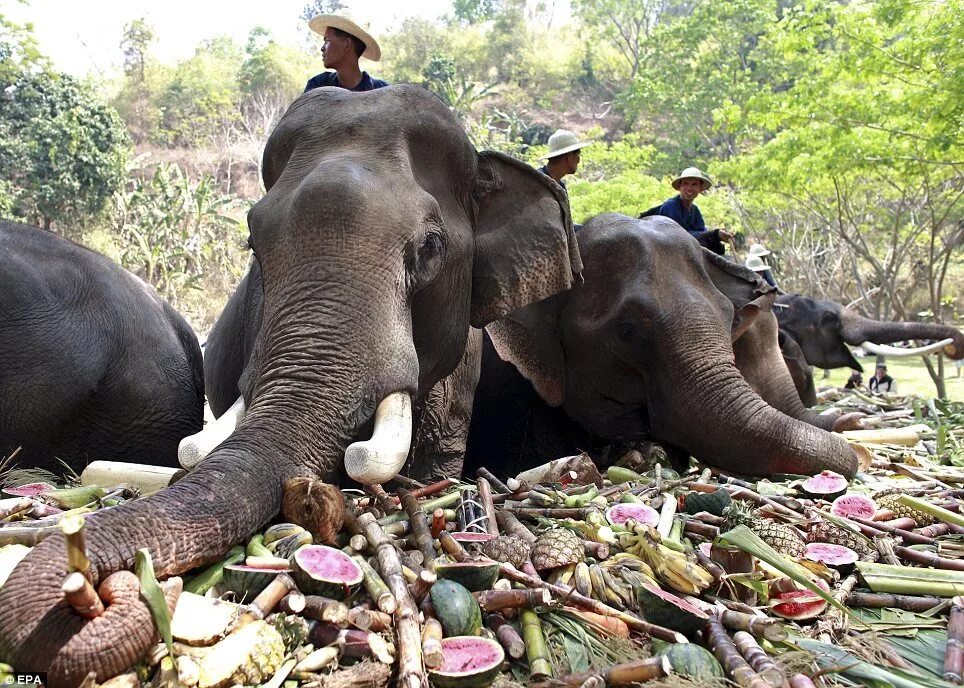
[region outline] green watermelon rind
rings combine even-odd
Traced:
[[[292,574],[300,592],[310,595],[318,595],[341,601],[346,600],[363,581],[365,572],[346,554],[340,550],[323,545],[306,545],[298,549],[291,557],[293,568]],[[324,550],[332,556],[342,558],[357,570],[357,576],[347,581],[336,581],[324,580],[305,570],[299,556],[315,550]]]
[[[452,580],[462,585],[471,592],[477,592],[491,589],[498,578],[500,570],[498,562],[457,562],[453,563],[436,563],[434,569],[438,579]]]
[[[669,645],[659,652],[657,656],[666,657],[669,661],[674,673],[694,679],[724,679],[725,675],[722,667],[710,651],[696,643],[674,644]]]
[[[286,572],[280,569],[274,569],[251,567],[241,564],[231,564],[224,567],[221,585],[224,589],[231,591],[247,602],[251,602],[260,592],[270,584],[279,573]]]
[[[482,625],[481,610],[478,603],[469,590],[462,585],[452,580],[440,579],[432,587],[430,591],[430,597],[436,616],[443,628],[445,637],[466,636],[476,636],[480,634]]]
[[[488,688],[495,680],[501,671],[505,658],[504,650],[498,642],[488,638],[473,636],[454,636],[441,640],[443,655],[446,655],[446,645],[455,641],[464,641],[468,640],[474,643],[487,644],[496,652],[500,659],[490,667],[470,672],[443,672],[439,670],[429,670],[429,679],[434,688]]]
[[[687,635],[695,633],[702,629],[708,621],[708,616],[701,610],[682,599],[657,587],[643,584],[635,587],[638,604],[644,617],[648,622],[674,630]]]

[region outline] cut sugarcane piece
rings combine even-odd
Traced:
[[[858,561],[855,565],[868,588],[874,592],[910,595],[936,595],[940,597],[952,597],[964,594],[964,572],[938,569],[925,569],[914,567],[892,565]]]
[[[841,432],[844,438],[851,442],[878,444],[894,444],[904,446],[915,446],[920,439],[920,432],[928,432],[932,430],[926,425],[916,425],[902,428],[886,428],[870,430],[853,430]]]
[[[126,485],[135,489],[142,495],[152,494],[174,483],[186,474],[185,469],[160,466],[153,466],[130,463],[109,461],[92,461],[83,471],[80,477],[82,486],[96,485],[105,488],[115,487],[121,485]]]
[[[212,645],[222,637],[240,612],[240,605],[183,591],[179,597],[171,623],[171,630],[174,640],[192,646],[205,646]]]

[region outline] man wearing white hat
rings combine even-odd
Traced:
[[[663,203],[655,214],[671,218],[683,227],[703,245],[721,255],[725,252],[722,242],[731,240],[734,236],[725,230],[707,231],[703,218],[694,201],[698,195],[712,186],[710,178],[696,167],[688,167],[681,172],[679,176],[672,181],[671,186],[680,193]]]
[[[367,91],[388,86],[387,82],[374,78],[359,68],[359,60],[362,56],[375,62],[380,60],[380,48],[376,40],[359,25],[343,16],[331,14],[314,16],[309,23],[310,28],[324,37],[322,49],[324,67],[335,71],[326,71],[311,78],[306,84],[305,92],[317,88],[327,86],[339,87],[354,91]]]
[[[772,275],[771,268],[763,259],[764,256],[771,255],[771,253],[762,243],[753,243],[750,247],[745,263],[747,268],[759,273],[764,280],[773,287],[778,287]]]
[[[553,179],[565,189],[565,183],[561,180],[564,176],[575,173],[580,161],[580,149],[590,144],[586,142],[580,142],[574,133],[560,128],[550,136],[548,142],[548,151],[545,157],[548,163],[538,170]]]

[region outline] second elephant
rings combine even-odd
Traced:
[[[747,474],[795,473],[812,474],[827,468],[851,477],[857,469],[857,457],[842,438],[827,431],[851,421],[820,416],[802,406],[779,350],[776,321],[770,309],[775,293],[752,273],[704,250],[674,222],[663,218],[635,219],[608,213],[591,219],[577,236],[584,265],[585,282],[564,293],[522,309],[488,326],[495,350],[528,379],[539,396],[590,435],[608,440],[660,440],[721,468]],[[523,456],[523,444],[509,442],[510,452],[496,455],[492,449],[507,440],[484,441],[504,433],[504,415],[512,404],[501,402],[484,408],[476,403],[469,443],[469,467],[488,463],[490,468],[518,469],[556,456]],[[488,398],[488,371],[483,369],[477,399]],[[528,420],[559,422],[559,416],[532,414]],[[527,420],[525,431],[537,431]]]

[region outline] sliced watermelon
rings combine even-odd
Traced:
[[[643,504],[619,503],[608,508],[606,512],[606,518],[613,525],[623,526],[630,518],[640,524],[649,525],[655,527],[659,521],[659,512],[652,508]]]
[[[501,670],[505,657],[503,647],[496,640],[475,636],[454,636],[441,640],[444,662],[439,669],[429,671],[429,679],[435,688],[486,688],[493,683]]]
[[[338,600],[345,600],[357,586],[362,583],[364,576],[362,569],[345,553],[340,550],[322,545],[308,545],[300,547],[293,555],[294,577],[300,590],[305,594],[326,596]]]

